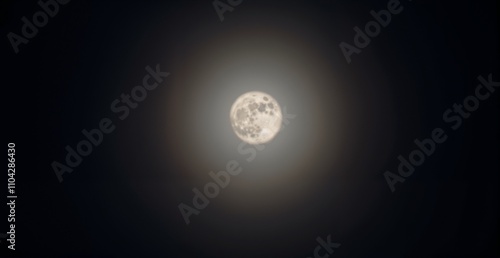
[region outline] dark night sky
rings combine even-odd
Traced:
[[[442,3],[401,0],[403,9],[360,54],[352,56],[352,64],[347,63],[338,45],[343,41],[353,44],[354,26],[362,27],[372,19],[369,11],[385,9],[388,1],[315,0],[311,1],[244,1],[220,21],[211,1],[73,1],[60,7],[58,14],[15,54],[6,36],[2,41],[4,116],[4,142],[16,142],[17,192],[16,253],[9,252],[2,240],[0,255],[30,257],[305,257],[312,256],[318,237],[330,236],[342,245],[330,257],[499,257],[499,129],[498,89],[454,132],[442,117],[443,112],[474,92],[479,75],[500,81],[499,60],[498,5],[495,1]],[[238,142],[230,128],[216,115],[244,91],[230,83],[244,76],[282,82],[284,86],[255,86],[270,92],[298,118],[249,165],[235,150]],[[186,225],[176,205],[183,202],[191,205],[192,189],[209,182],[208,171],[223,169],[227,160],[238,159],[247,174],[234,177],[226,189]],[[396,173],[399,155],[407,156],[415,148],[414,139],[428,138],[435,127],[445,128],[449,139],[391,194],[383,175],[386,169]],[[64,161],[66,145],[74,146],[84,137],[79,131],[96,128],[103,117],[109,117],[117,128],[60,183],[50,165],[55,160]],[[142,82],[146,66],[158,65],[171,74],[122,122],[110,109],[110,102]],[[20,33],[23,16],[31,17],[40,8],[35,1],[2,1],[0,23],[2,34]],[[258,171],[273,173],[269,178],[250,173]],[[0,226],[7,229],[6,216]]]

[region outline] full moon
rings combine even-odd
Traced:
[[[241,140],[250,144],[260,144],[268,142],[273,139],[280,130],[282,121],[282,115],[280,107],[275,99],[268,94],[256,91],[252,91],[244,94],[237,98],[230,110],[230,120],[234,131]]]

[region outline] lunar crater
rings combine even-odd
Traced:
[[[268,142],[274,138],[281,128],[282,116],[280,108],[276,100],[268,94],[261,92],[250,92],[242,95],[234,102],[230,112],[230,119],[234,131],[239,138],[244,141],[251,144],[260,144]]]

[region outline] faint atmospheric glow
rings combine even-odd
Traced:
[[[280,130],[282,121],[282,114],[278,103],[271,95],[258,91],[253,91],[244,94],[237,98],[230,110],[230,119],[233,130],[240,139],[250,144],[260,144],[268,142],[272,140]]]

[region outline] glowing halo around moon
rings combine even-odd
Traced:
[[[272,140],[280,130],[282,121],[282,115],[280,107],[277,101],[273,97],[266,93],[257,91],[252,91],[244,94],[237,98],[233,104],[230,111],[230,119],[233,130],[238,137],[245,142],[251,144],[261,144],[266,143]]]

